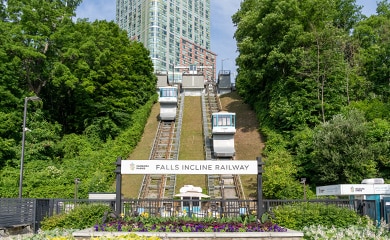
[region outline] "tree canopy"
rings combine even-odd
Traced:
[[[145,120],[145,113],[155,99],[156,78],[153,73],[153,66],[148,51],[141,43],[129,40],[126,32],[122,30],[113,22],[101,21],[89,22],[84,19],[74,20],[75,10],[82,0],[55,0],[51,1],[39,0],[2,0],[0,7],[0,30],[2,37],[0,41],[0,92],[2,96],[0,107],[0,197],[8,197],[17,196],[18,174],[24,98],[30,96],[37,96],[42,100],[36,102],[28,101],[27,127],[32,130],[26,133],[26,146],[24,196],[37,197],[71,197],[73,191],[72,183],[79,170],[85,172],[85,194],[89,191],[107,190],[113,180],[113,171],[115,167],[105,154],[112,156],[123,156],[129,153],[142,132],[142,124]],[[129,129],[133,132],[131,139],[123,139]],[[117,143],[119,147],[112,147],[113,141]]]
[[[276,171],[275,164],[291,159],[293,164],[284,164],[288,169],[278,172],[298,181],[303,176],[314,186],[319,184],[358,183],[364,178],[379,177],[389,178],[387,166],[390,159],[388,152],[389,141],[387,137],[390,133],[387,128],[390,117],[389,88],[389,68],[390,64],[389,37],[390,4],[385,0],[378,2],[377,15],[366,17],[361,12],[362,7],[352,0],[246,0],[241,2],[241,7],[232,17],[233,22],[237,27],[235,34],[239,55],[236,60],[238,71],[236,82],[237,89],[244,100],[253,106],[260,120],[260,128],[267,138],[266,150],[264,155],[268,157],[270,171]],[[286,142],[281,149],[278,144],[281,133]],[[372,135],[379,132],[380,137],[373,140]],[[271,177],[267,178],[265,185],[271,184]],[[276,187],[275,178],[272,183]],[[280,159],[276,161],[278,154]]]

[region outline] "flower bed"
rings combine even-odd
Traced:
[[[135,217],[121,217],[117,219],[112,219],[103,224],[96,224],[93,228],[80,231],[73,233],[73,236],[78,239],[83,239],[93,237],[111,237],[124,236],[130,234],[135,234],[145,237],[158,237],[162,239],[203,239],[220,238],[226,240],[239,238],[244,239],[302,239],[303,233],[289,230],[279,226],[268,219],[263,219],[263,221],[258,221],[255,215],[247,215],[234,218],[226,218],[204,217],[200,218],[182,217],[150,217],[147,213],[143,213]]]
[[[107,224],[101,225],[95,225],[95,231],[106,231],[113,232],[111,231],[128,232],[284,232],[288,230],[275,224],[269,223],[262,224],[260,223],[254,223],[244,224],[236,222],[226,223],[215,222],[213,223],[208,223],[192,221],[169,221],[163,222],[159,224],[145,224],[141,222],[130,221],[130,222],[121,221],[113,222]]]
[[[123,217],[111,220],[103,224],[97,224],[92,228],[74,232],[73,235],[76,239],[84,239],[94,237],[109,237],[122,236],[135,233],[140,236],[147,237],[158,237],[162,239],[172,239],[176,240],[185,239],[222,239],[226,240],[241,239],[286,239],[295,240],[302,239],[304,233],[290,230],[279,226],[268,219],[259,222],[254,215],[247,215],[234,218],[221,218],[207,217],[201,218],[179,217],[149,217],[146,212],[135,217]]]
[[[93,229],[98,232],[100,231],[104,232],[105,231],[111,232],[115,231],[120,232],[286,232],[286,229],[275,224],[268,218],[266,218],[262,221],[258,221],[254,215],[245,215],[233,218],[223,218],[207,217],[201,218],[179,217],[149,217],[148,213],[143,213],[135,217],[121,217],[117,219],[114,219],[103,224],[96,224]]]

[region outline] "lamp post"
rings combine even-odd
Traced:
[[[225,189],[224,184],[224,180],[223,179],[220,181],[221,185],[221,196],[223,200],[225,198],[224,191],[224,187]]]
[[[221,219],[223,216],[224,208],[223,210],[224,206],[224,198],[225,200],[224,191],[224,182],[223,178],[220,182],[221,199],[220,206],[220,215]]]
[[[306,196],[306,178],[301,178],[301,182],[299,183],[302,183],[304,187],[304,199],[306,202],[307,197]]]
[[[222,63],[221,65],[221,69],[223,72],[223,63],[225,60],[229,60],[229,58],[224,58],[226,59],[222,59],[221,62]]]
[[[75,204],[77,204],[77,200],[78,196],[77,197],[78,193],[78,186],[80,182],[81,182],[79,178],[75,178],[74,183],[75,181],[75,187],[74,198]]]
[[[38,97],[36,96],[32,96],[30,97],[26,97],[24,103],[24,113],[23,117],[22,136],[22,148],[21,157],[20,170],[19,189],[19,198],[22,198],[22,192],[23,176],[24,158],[25,140],[25,134],[28,129],[26,127],[27,108],[28,101],[38,101],[42,100]]]

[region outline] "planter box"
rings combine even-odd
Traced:
[[[303,233],[296,231],[289,230],[286,232],[217,232],[219,233],[209,232],[196,233],[190,232],[181,232],[177,233],[167,232],[133,232],[140,236],[157,236],[165,240],[189,240],[187,239],[196,240],[212,239],[227,240],[248,240],[255,239],[270,240],[268,239],[277,240],[299,240],[303,239]],[[107,236],[108,237],[124,235],[131,234],[128,232],[97,232],[92,228],[79,231],[73,233],[73,236],[77,239],[89,239],[93,237]]]

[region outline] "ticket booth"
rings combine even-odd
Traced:
[[[175,195],[176,197],[180,197],[182,201],[181,202],[181,209],[183,213],[184,214],[191,217],[194,215],[195,216],[203,216],[203,214],[201,210],[201,201],[199,201],[203,198],[207,198],[211,197],[207,195],[202,193],[202,188],[200,187],[196,187],[192,185],[184,185],[184,187],[180,188],[180,193]]]
[[[364,179],[361,184],[346,184],[332,185],[316,187],[316,196],[346,196],[350,199],[354,201],[351,201],[351,204],[356,204],[353,209],[357,209],[360,214],[369,216],[371,219],[380,223],[381,219],[386,220],[387,224],[390,219],[390,184],[384,184],[384,180],[380,178],[376,178],[372,179]],[[362,200],[360,201],[355,201],[356,200]]]

